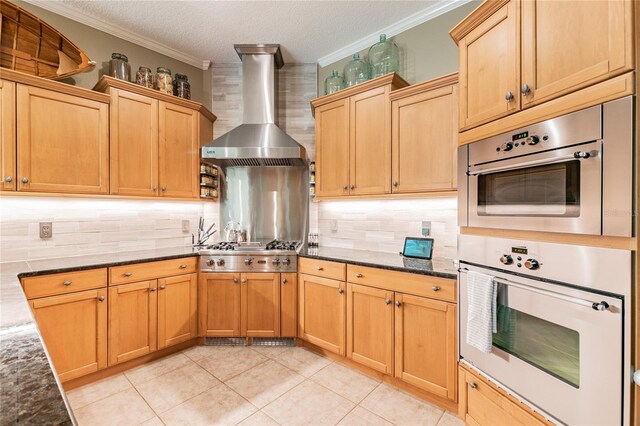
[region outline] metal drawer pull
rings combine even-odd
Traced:
[[[514,98],[513,92],[509,91],[505,94],[505,100],[508,102],[512,101]]]
[[[150,292],[154,292],[158,289],[154,288],[150,288],[149,290]]]
[[[161,290],[163,290],[167,287],[163,285],[162,285],[158,288]]]
[[[68,280],[66,281],[65,282],[64,280],[63,285],[68,286],[70,286],[72,283],[72,281]]]
[[[356,278],[362,278],[363,276],[363,274],[359,273],[357,273],[355,274]]]
[[[237,278],[233,278],[233,282],[236,283],[238,283],[238,279]]]
[[[105,299],[105,297],[103,296],[99,296],[98,300],[101,302],[103,302]]]
[[[338,289],[339,294],[343,294],[344,292],[345,291],[341,288]]]
[[[401,302],[400,301],[396,301],[395,303],[396,307],[400,308],[399,307],[401,306]]]
[[[242,283],[246,283],[247,281],[244,277],[241,281]]]
[[[385,302],[386,306],[387,305],[391,304],[391,300],[390,299],[386,299]]]
[[[125,277],[129,277],[133,275],[131,272],[125,272],[124,275]]]
[[[26,184],[30,181],[29,180],[27,177],[23,177],[22,179],[22,183],[25,184]]]
[[[4,179],[6,183],[9,183],[13,181],[11,180],[13,180],[11,176],[9,176]]]
[[[317,268],[318,271],[322,271],[325,269],[323,267],[319,266]]]
[[[187,268],[188,265],[186,264],[182,264],[178,267],[181,269],[183,269]]]
[[[288,282],[286,278],[285,277],[282,281],[283,284],[286,284]]]
[[[441,288],[438,286],[432,286],[432,290],[435,292],[439,291]]]
[[[471,389],[476,389],[477,387],[476,383],[472,382],[468,382],[469,387],[473,388]]]

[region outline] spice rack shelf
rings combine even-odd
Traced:
[[[218,169],[214,166],[205,163],[201,163],[200,170],[200,197],[203,199],[217,200],[219,196],[219,174]]]

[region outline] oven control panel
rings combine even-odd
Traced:
[[[510,250],[505,250],[499,258],[499,262],[504,266],[514,266],[517,268],[524,268],[531,271],[538,270],[543,264],[537,259],[535,254],[531,253],[529,249],[525,246],[515,246],[510,248]]]
[[[297,256],[293,255],[262,255],[248,254],[246,255],[224,255],[200,256],[200,270],[203,272],[297,272]]]

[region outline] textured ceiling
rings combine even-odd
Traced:
[[[63,0],[64,5],[91,17],[125,28],[138,35],[156,40],[165,45],[189,55],[217,63],[239,62],[233,47],[233,43],[281,43],[285,62],[310,63],[347,45],[434,4],[438,0],[418,1],[187,1],[127,1],[95,0],[91,1]]]

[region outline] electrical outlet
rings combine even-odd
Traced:
[[[52,238],[53,233],[52,230],[52,222],[40,222],[39,225],[39,235],[41,239],[48,239]]]
[[[182,232],[185,233],[189,233],[190,229],[190,221],[188,220],[182,220]]]
[[[429,237],[431,234],[431,230],[432,226],[431,221],[422,221],[422,236],[425,237]]]
[[[338,221],[336,219],[332,219],[331,222],[331,231],[332,233],[336,233],[338,230]]]

